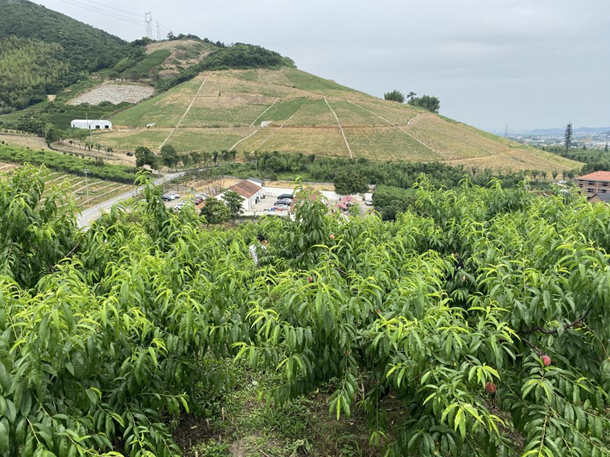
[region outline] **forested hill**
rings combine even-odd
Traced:
[[[9,112],[15,109],[21,109],[45,99],[47,94],[55,94],[63,88],[88,77],[90,72],[111,67],[123,59],[130,57],[136,59],[143,54],[142,50],[117,37],[34,3],[23,0],[0,0],[0,112]]]
[[[127,43],[123,40],[104,31],[78,21],[70,17],[29,1],[23,0],[0,0],[0,39],[11,36],[34,39],[50,43],[58,43],[65,51],[64,56],[71,66],[73,71],[93,71],[114,65],[121,57]]]

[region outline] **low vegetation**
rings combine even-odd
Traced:
[[[283,412],[288,404],[311,408],[311,393],[322,393],[333,418],[341,423],[365,416],[370,446],[387,456],[558,455],[574,457],[610,454],[608,392],[610,388],[608,286],[610,231],[604,229],[610,208],[563,196],[537,197],[521,186],[505,190],[497,180],[484,189],[466,182],[456,190],[436,190],[419,180],[410,207],[391,224],[375,216],[345,218],[331,214],[316,194],[300,193],[295,220],[275,217],[229,229],[210,227],[188,204],[177,214],[166,209],[159,189],[147,185],[143,199],[105,215],[85,233],[76,229],[74,206],[59,192],[42,200],[43,182],[33,169],[26,167],[0,182],[0,318],[0,405],[4,412],[0,424],[0,452],[8,455],[109,453],[167,456],[194,451],[227,455],[230,443],[217,441],[227,417],[216,405],[233,403],[233,394],[248,386],[269,403],[267,419],[262,420],[256,402],[242,408],[265,434],[272,418],[285,436],[291,436],[294,455],[319,445],[296,440],[307,433]],[[174,441],[194,417],[209,431],[199,442]],[[247,249],[257,234],[263,232],[269,243],[256,269]],[[273,382],[245,384],[243,366],[255,373],[273,373]],[[288,446],[266,442],[265,455],[291,455]],[[309,415],[295,406],[287,410],[302,418]]]
[[[285,66],[294,66],[294,62],[290,59],[282,56],[278,53],[271,51],[259,46],[238,43],[231,46],[220,48],[202,59],[201,62],[184,70],[177,76],[173,78],[163,79],[157,83],[157,88],[161,91],[165,91],[181,83],[191,80],[201,72],[206,71],[232,69],[267,68],[279,68]]]
[[[139,62],[134,66],[123,71],[121,77],[129,79],[137,79],[149,77],[152,69],[160,65],[171,55],[171,51],[166,49],[160,49],[147,55]]]

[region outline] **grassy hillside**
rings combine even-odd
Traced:
[[[211,151],[234,148],[239,154],[271,151],[290,152],[372,160],[438,161],[474,167],[511,170],[562,170],[580,168],[579,163],[515,143],[419,108],[382,100],[290,67],[277,69],[262,69],[207,71],[188,81],[122,112],[112,118],[117,130],[104,134],[103,141],[117,149],[132,150],[139,145],[157,148],[166,140],[180,151]],[[156,123],[154,128],[146,130],[146,124]]]

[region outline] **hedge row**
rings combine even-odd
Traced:
[[[84,159],[50,151],[35,150],[10,145],[0,144],[0,161],[10,162],[19,164],[30,163],[37,165],[43,165],[50,169],[84,176],[84,170],[88,170],[88,176],[128,184],[133,184],[138,170],[134,167],[130,167],[121,165],[109,165],[100,160]]]

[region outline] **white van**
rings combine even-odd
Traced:
[[[366,193],[364,196],[364,201],[367,206],[372,206],[373,204],[373,198],[372,193]]]

